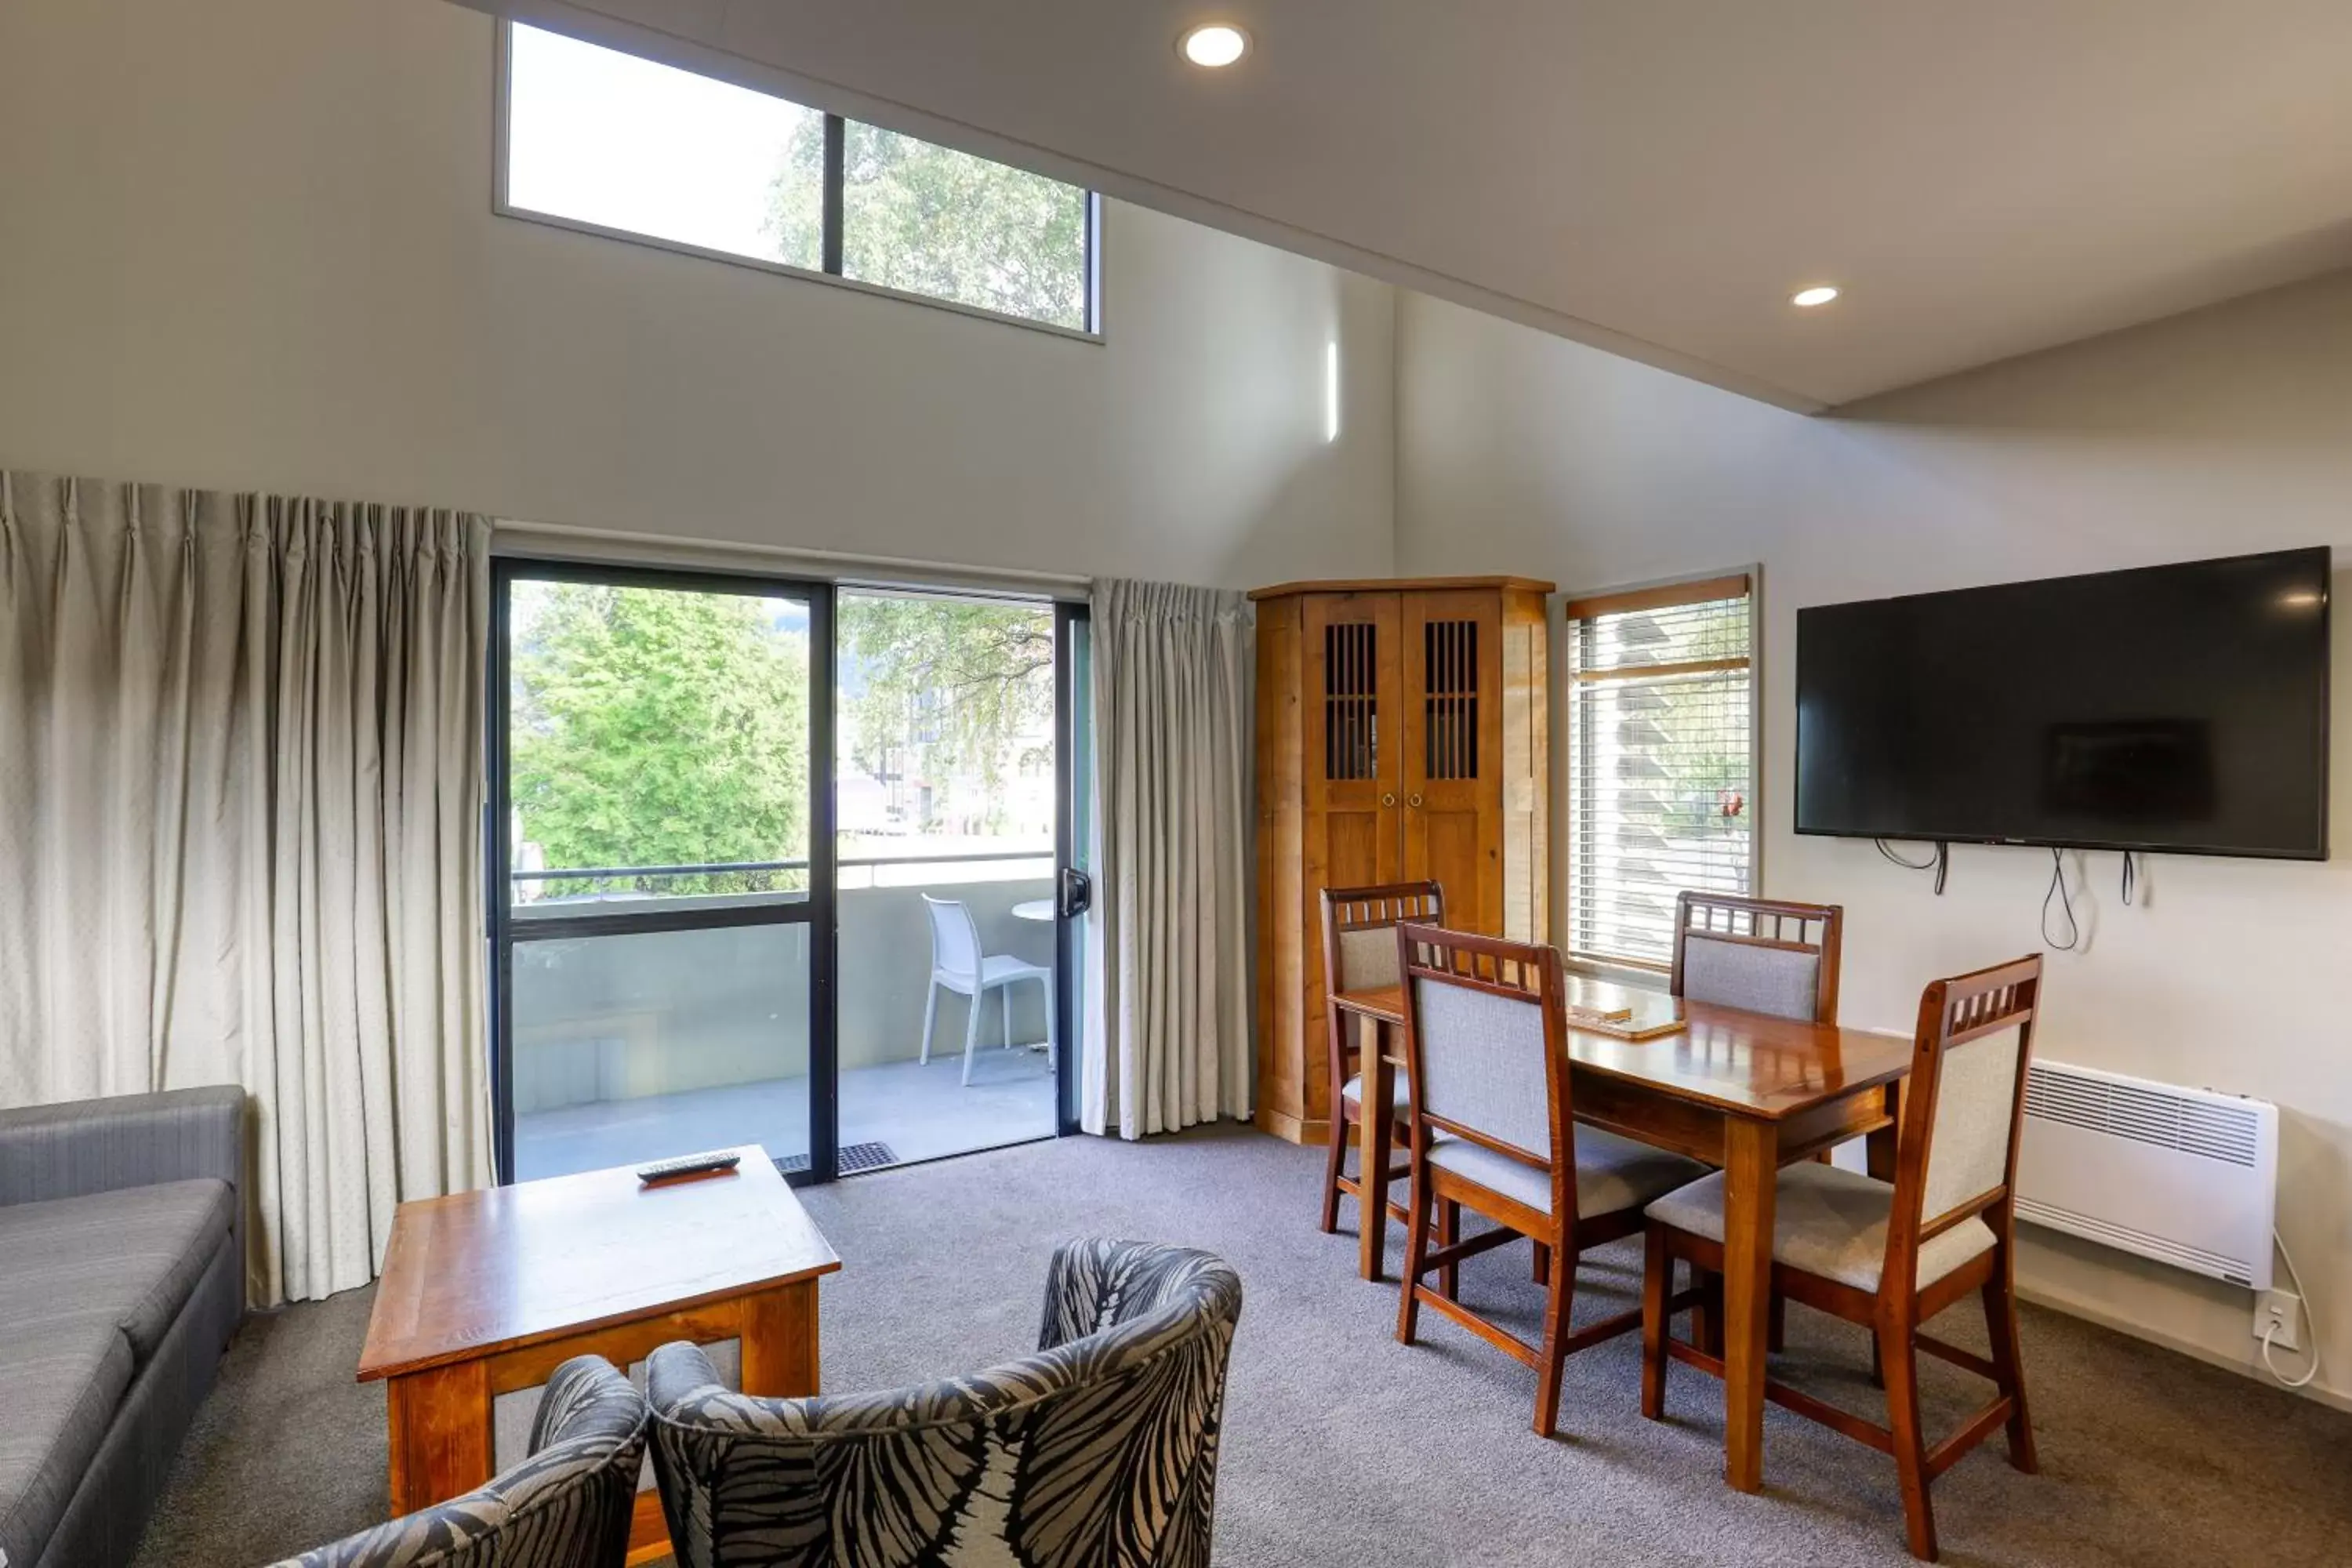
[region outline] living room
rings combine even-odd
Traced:
[[[2352,1555],[2352,1079],[2334,1060],[2336,941],[2347,891],[2327,852],[2347,688],[2326,618],[2352,486],[2344,16],[2284,0],[2230,18],[2171,8],[1454,18],[1385,6],[1354,26],[1280,8],[33,0],[0,14],[0,1557],[21,1565],[427,1560],[331,1545],[528,1466],[555,1347],[640,1374],[564,1374],[583,1416],[622,1423],[621,1557],[657,1561],[695,1481],[663,1456],[662,1370],[702,1345],[720,1390],[790,1423],[792,1395],[870,1395],[953,1379],[961,1397],[1037,1347],[1038,1303],[1115,1340],[1087,1270],[1153,1273],[1215,1364],[1182,1450],[1183,1528],[1140,1512],[1132,1541],[976,1545],[1004,1494],[956,1499],[887,1549],[866,1519],[713,1562],[2322,1562]],[[1782,1131],[1759,1244],[1716,1219],[1715,1263],[1676,1252],[1654,1358],[1643,1236],[1680,1245],[1657,1212],[1576,1248],[1507,1204],[1465,1223],[1428,1156],[1452,1137],[1402,1001],[1391,1023],[1328,963],[1323,891],[1442,884],[1444,920],[1478,938],[1559,952],[1568,1179],[1641,1120],[1606,1099],[1723,1024],[1686,988],[1676,894],[1837,911],[1805,1041],[1724,1033],[1715,1067],[1770,1059],[1836,1136]],[[2211,719],[2304,704],[2208,770],[2294,774],[2279,837],[2232,837],[2227,805],[2128,833],[1819,816],[1817,681],[1832,614],[2259,558],[2310,636],[2265,664],[2217,587],[2193,623],[2097,622],[2138,674],[2217,669],[2238,681]],[[2028,1106],[2026,1053],[2001,1125],[2022,1129],[1968,1268],[1993,1269],[1929,1345],[1916,1465],[1875,1328],[1842,1323],[1776,1240],[1811,1155],[1891,1191],[1928,1161],[1894,1083],[1969,1042],[1920,1025],[1923,990],[2039,954],[2028,1004],[2035,1072],[2063,1068],[2184,1119],[2247,1109],[2263,1152],[2246,1255],[2111,1206],[2054,1214],[2051,1135]],[[875,138],[1008,172],[1059,216],[1048,305],[998,257],[922,270],[937,216],[883,233]],[[1711,819],[1643,869],[1590,801],[1643,679],[1707,682],[1707,773],[1676,773]],[[1921,660],[2070,668],[2086,612],[1971,637]],[[1348,847],[1338,805],[1370,823],[1456,788],[1470,848]],[[1711,616],[1714,642],[1629,683],[1579,640]],[[536,120],[516,36],[590,52],[565,121]],[[1316,641],[1357,614],[1410,654],[1348,686]],[[595,72],[743,96],[709,113],[594,95]],[[419,1413],[488,1342],[457,1343],[498,1312],[509,1360],[457,1405]],[[593,1222],[532,1225],[539,1184],[604,1177]],[[621,646],[628,626],[735,637],[729,674],[687,682],[707,642]],[[657,768],[614,750],[624,700],[652,704],[667,742]],[[757,1145],[727,1173],[643,1191],[640,1166]],[[772,147],[697,151],[696,129],[798,115]],[[1730,1169],[1738,1117],[1659,1144]],[[741,197],[753,216],[670,233],[654,213]],[[1415,743],[1392,807],[1370,770],[1401,722]],[[518,179],[534,145],[574,154],[561,181]],[[1364,1226],[1364,1170],[1388,1171],[1391,1219]]]

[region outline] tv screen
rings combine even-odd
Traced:
[[[2318,548],[1801,609],[1798,614],[1796,830],[1805,834],[2310,858],[2326,857],[2330,552]]]

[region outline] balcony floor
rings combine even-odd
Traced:
[[[887,1145],[899,1164],[1051,1136],[1055,1130],[1055,1079],[1042,1049],[984,1047],[976,1054],[971,1086],[961,1085],[961,1056],[959,1049],[937,1051],[929,1064],[902,1060],[843,1071],[840,1087],[840,1141],[844,1146],[875,1141]],[[646,1162],[664,1156],[758,1142],[776,1159],[808,1153],[807,1079],[792,1077],[624,1100],[596,1102],[516,1114],[515,1175],[524,1180]]]

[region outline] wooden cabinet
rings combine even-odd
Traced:
[[[1309,1142],[1325,1137],[1334,1086],[1327,1083],[1319,895],[1323,889],[1433,879],[1444,887],[1451,926],[1528,942],[1548,941],[1546,804],[1548,796],[1546,598],[1551,584],[1514,577],[1290,584],[1256,592],[1259,1123],[1283,1136]]]

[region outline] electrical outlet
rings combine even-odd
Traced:
[[[2271,1344],[2281,1351],[2300,1351],[2303,1325],[2303,1301],[2299,1295],[2284,1289],[2273,1289],[2258,1296],[2252,1327],[2253,1337],[2260,1341],[2267,1334]]]

